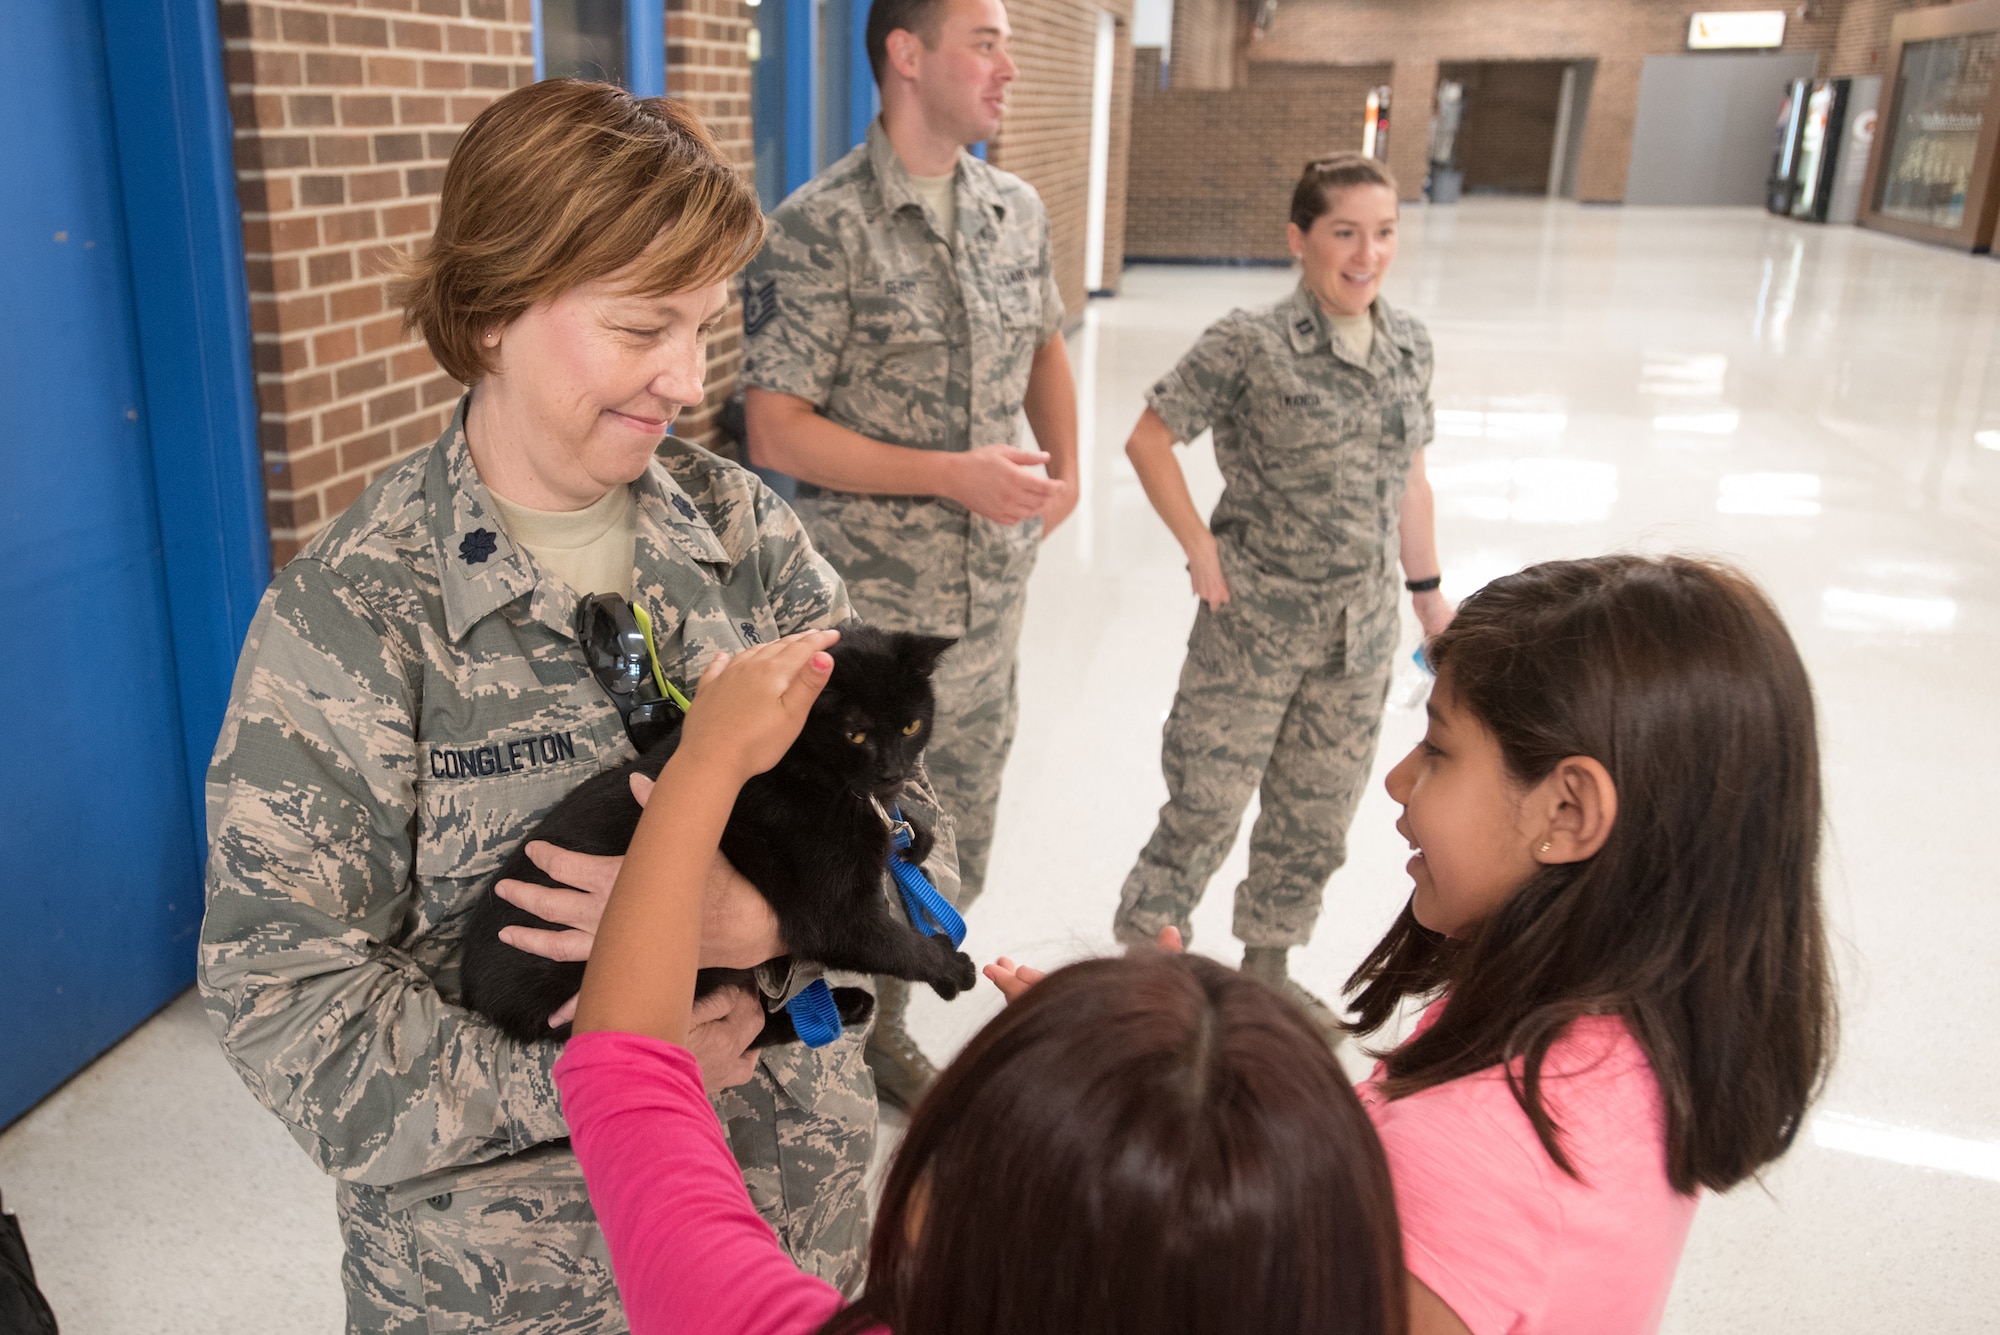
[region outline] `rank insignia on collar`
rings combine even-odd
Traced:
[[[687,520],[691,522],[697,521],[699,517],[696,508],[682,495],[676,494],[671,497],[672,506]]]
[[[497,537],[493,532],[482,527],[466,534],[459,545],[458,552],[463,562],[469,565],[484,563],[497,550]]]
[[[1308,317],[1300,317],[1294,324],[1295,331],[1302,336],[1310,336],[1314,331],[1314,322]]]

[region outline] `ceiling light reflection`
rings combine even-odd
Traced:
[[[1816,516],[1820,511],[1821,478],[1815,474],[1781,473],[1750,473],[1724,476],[1721,480],[1716,508],[1718,512],[1728,514],[1803,517]]]
[[[1740,425],[1740,414],[1735,408],[1701,413],[1658,414],[1651,419],[1654,430],[1707,435],[1725,435],[1734,433]]]
[[[1601,461],[1558,458],[1525,458],[1512,460],[1484,460],[1430,467],[1428,474],[1442,514],[1495,522],[1579,524],[1607,520],[1619,496],[1617,466]]]
[[[1667,398],[1719,398],[1723,391],[1728,368],[1728,358],[1720,354],[1675,355],[1648,353],[1641,369],[1639,387],[1640,393]]]
[[[2000,430],[1982,430],[1974,433],[1974,441],[1980,447],[1991,450],[2000,451]]]
[[[1438,409],[1434,415],[1438,435],[1468,438],[1519,439],[1561,436],[1568,426],[1568,415],[1564,412],[1506,410]]]
[[[1872,593],[1837,587],[1828,587],[1822,593],[1822,621],[1828,628],[1864,632],[1937,632],[1949,630],[1956,621],[1956,600],[1942,597],[1915,597]]]
[[[1837,1113],[1820,1112],[1811,1119],[1815,1143],[1822,1147],[1908,1165],[2000,1181],[2000,1143],[1957,1137],[1915,1128],[1906,1128]]]

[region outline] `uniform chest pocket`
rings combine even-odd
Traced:
[[[1295,500],[1333,494],[1343,473],[1351,470],[1353,461],[1342,457],[1353,450],[1357,436],[1356,405],[1340,394],[1314,389],[1281,388],[1270,391],[1258,415],[1262,422],[1258,455],[1266,477],[1293,494]]]
[[[1424,446],[1426,429],[1425,410],[1422,398],[1412,393],[1397,393],[1388,397],[1382,407],[1377,469],[1384,480],[1400,480],[1407,472],[1415,452]]]
[[[853,342],[860,345],[887,348],[914,345],[943,344],[949,337],[950,313],[945,299],[933,283],[915,278],[890,279],[867,287],[857,287],[851,294],[851,314]]]
[[[1039,283],[1032,281],[1004,282],[997,289],[994,300],[1002,325],[1011,330],[1039,330],[1042,322],[1042,299]]]
[[[568,734],[555,733],[536,738],[509,739],[471,747],[437,748],[450,759],[429,767],[444,774],[419,784],[414,866],[426,898],[435,897],[439,911],[447,912],[471,890],[484,883],[529,832],[561,799],[600,769],[591,752],[576,747]]]

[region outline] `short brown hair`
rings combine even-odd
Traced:
[[[883,1328],[909,1335],[1233,1335],[1243,1331],[1362,1335],[1403,1335],[1406,1311],[1400,1234],[1388,1164],[1368,1118],[1324,1038],[1297,1007],[1257,981],[1200,956],[1151,952],[1074,964],[1045,978],[976,1034],[917,1108],[890,1169],[873,1229],[866,1292],[822,1329],[828,1335]]]
[[[1289,221],[1305,231],[1331,208],[1331,196],[1337,192],[1358,185],[1378,185],[1398,194],[1396,178],[1381,161],[1358,152],[1336,153],[1309,161],[1304,167],[1292,195]]]
[[[888,63],[886,44],[888,35],[895,30],[907,30],[917,35],[927,49],[935,49],[938,40],[944,0],[875,0],[870,6],[864,34],[864,42],[876,84],[881,86]]]
[[[645,257],[633,290],[648,297],[684,291],[721,281],[748,262],[764,239],[764,221],[753,189],[728,162],[699,118],[683,104],[661,98],[639,99],[614,85],[557,78],[523,87],[493,102],[463,133],[446,167],[438,223],[427,250],[406,260],[390,294],[404,309],[405,327],[420,330],[442,369],[462,383],[472,384],[492,370],[482,334],[581,283],[603,278]]]

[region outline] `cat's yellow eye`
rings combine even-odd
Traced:
[[[921,720],[912,720],[902,731],[902,735],[907,736],[914,736],[919,730],[921,726]]]
[[[864,732],[853,732],[846,735],[846,739],[851,743],[857,745],[861,745],[865,743],[868,735]]]

